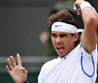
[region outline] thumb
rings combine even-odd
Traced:
[[[28,72],[24,67],[20,67],[19,70],[22,71],[22,72],[27,74]]]

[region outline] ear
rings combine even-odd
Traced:
[[[73,37],[73,40],[76,41],[77,41],[78,37],[79,39],[79,34],[77,33],[75,33]]]

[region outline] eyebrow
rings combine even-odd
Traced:
[[[60,33],[62,34],[57,34],[60,35],[69,35],[66,33]],[[58,35],[55,33],[51,33],[51,35]]]
[[[69,35],[65,33],[63,34],[58,34],[61,36],[65,36]]]
[[[52,33],[50,34],[54,34],[56,33]]]

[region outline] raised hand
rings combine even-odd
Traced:
[[[78,5],[79,8],[81,4],[84,0],[76,0],[74,4],[74,6]]]
[[[7,72],[8,72],[14,81],[16,83],[24,83],[26,81],[27,77],[27,73],[28,73],[26,69],[23,67],[22,66],[21,59],[19,54],[17,54],[17,58],[18,66],[16,63],[13,57],[14,56],[9,56],[11,57],[7,59],[7,61],[11,69],[11,71],[8,66],[7,64],[6,68]]]
[[[74,4],[74,8],[76,9],[73,10],[77,11],[77,15],[82,15],[82,13],[80,7],[81,3],[85,0],[76,0]]]

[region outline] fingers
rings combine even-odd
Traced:
[[[12,57],[14,56],[10,56],[10,58],[7,58],[7,61],[11,69],[13,69],[13,67],[17,66],[14,58]],[[20,55],[18,53],[17,55],[17,59],[18,65],[22,66],[21,61]]]
[[[10,56],[11,61],[14,68],[16,65],[16,63],[13,57],[14,56]]]
[[[74,4],[75,7],[77,5],[79,8],[81,4],[84,0],[76,0]]]
[[[22,66],[21,59],[19,54],[17,54],[17,59],[18,65]]]
[[[75,2],[73,6],[77,6],[79,5]]]
[[[8,57],[7,61],[11,69],[13,69],[13,67],[12,63]]]
[[[77,15],[82,15],[82,13],[78,12]]]
[[[14,56],[10,56],[10,58],[7,58],[7,61],[11,69],[11,70],[16,66],[17,66],[14,58],[12,57]]]
[[[75,7],[74,5],[74,9],[77,13],[77,15],[82,15],[82,13],[80,7],[78,7],[77,3]]]
[[[6,67],[7,72],[11,75],[11,71],[9,69],[8,64]]]

